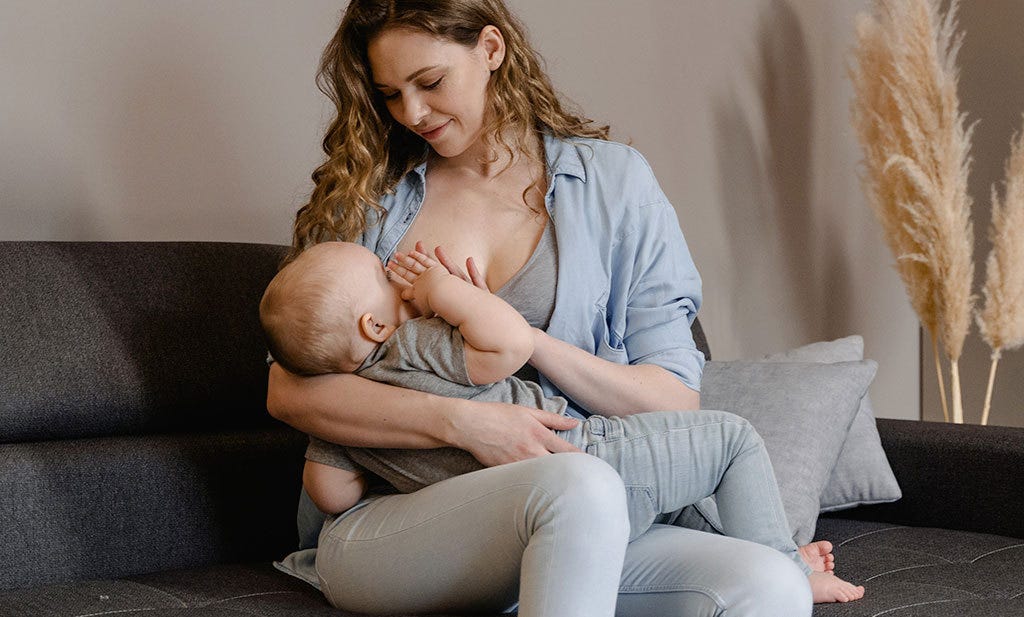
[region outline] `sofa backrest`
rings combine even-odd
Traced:
[[[49,582],[114,577],[229,561],[278,559],[297,544],[294,524],[305,437],[273,420],[266,412],[266,350],[258,321],[257,304],[286,247],[253,244],[117,242],[0,242],[0,590]],[[698,322],[693,331],[701,349],[708,351]]]
[[[46,242],[0,242],[0,589],[64,580],[117,576],[225,561],[279,557],[295,544],[294,515],[299,486],[304,438],[266,414],[266,350],[258,322],[257,303],[286,248],[281,246],[216,243]]]
[[[284,247],[237,244],[193,243],[122,243],[6,242],[0,244],[0,432],[6,442],[245,427],[269,426],[274,423],[264,411],[266,389],[265,348],[259,332],[257,306],[263,290],[275,272]]]

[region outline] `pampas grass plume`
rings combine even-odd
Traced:
[[[982,337],[992,349],[992,361],[982,416],[982,424],[987,424],[996,369],[1003,350],[1011,350],[1024,345],[1024,131],[1011,141],[1011,154],[1006,166],[1005,197],[1000,201],[996,186],[992,190],[992,216],[989,234],[992,246],[986,262],[986,281],[984,287],[985,305],[976,317]]]
[[[959,111],[956,59],[963,37],[955,31],[958,0],[951,0],[945,17],[940,14],[939,0],[875,0],[873,15],[863,15],[858,18],[855,55],[858,65],[850,71],[856,94],[852,108],[853,125],[864,150],[864,183],[868,199],[879,219],[914,310],[931,335],[946,416],[945,390],[938,353],[939,342],[951,365],[951,393],[954,422],[962,422],[958,361],[970,326],[973,309],[973,230],[970,218],[971,200],[966,188],[971,160],[969,154],[973,127],[965,127],[965,115]]]

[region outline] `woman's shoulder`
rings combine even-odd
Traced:
[[[618,167],[624,164],[637,167],[650,172],[650,167],[645,157],[635,148],[630,145],[616,141],[582,137],[566,137],[557,140],[565,144],[574,147],[580,155],[584,165],[597,169],[604,167]]]
[[[643,206],[667,201],[646,158],[633,146],[614,141],[579,137],[557,139],[557,147],[563,150],[558,158],[578,161],[580,178],[597,193],[611,197],[618,207],[626,208]],[[573,156],[566,156],[565,150],[571,150]]]
[[[591,173],[600,180],[609,175],[613,177],[621,177],[632,180],[650,181],[654,179],[654,174],[647,160],[640,151],[630,145],[615,141],[581,137],[572,137],[561,140],[565,146],[574,148],[578,154],[582,164],[590,177]]]

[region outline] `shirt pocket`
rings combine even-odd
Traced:
[[[603,359],[620,364],[628,364],[628,354],[623,342],[622,334],[624,323],[617,325],[618,320],[610,319],[607,303],[609,298],[606,290],[595,303],[595,315],[592,327],[592,333],[595,343],[595,355]]]

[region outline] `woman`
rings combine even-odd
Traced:
[[[384,259],[424,241],[450,270],[504,297],[534,325],[598,356],[583,406],[610,401],[639,411],[698,408],[701,358],[688,329],[700,303],[699,281],[671,208],[639,153],[606,140],[608,130],[563,110],[521,28],[500,0],[443,0],[435,2],[353,0],[323,57],[320,86],[335,102],[338,113],[323,142],[329,159],[315,171],[312,201],[297,214],[293,255],[316,242],[338,238],[359,241]],[[322,528],[315,571],[330,602],[345,609],[375,613],[500,612],[517,603],[522,616],[667,615],[810,615],[811,599],[805,575],[783,555],[763,546],[677,527],[668,519],[626,547],[625,488],[618,476],[596,458],[578,454],[549,429],[571,429],[574,420],[511,405],[445,399],[340,374],[302,379],[272,365],[267,406],[275,417],[325,440],[357,446],[419,448],[454,446],[468,451],[489,468],[403,495],[373,495]],[[540,375],[549,395],[558,392]]]

